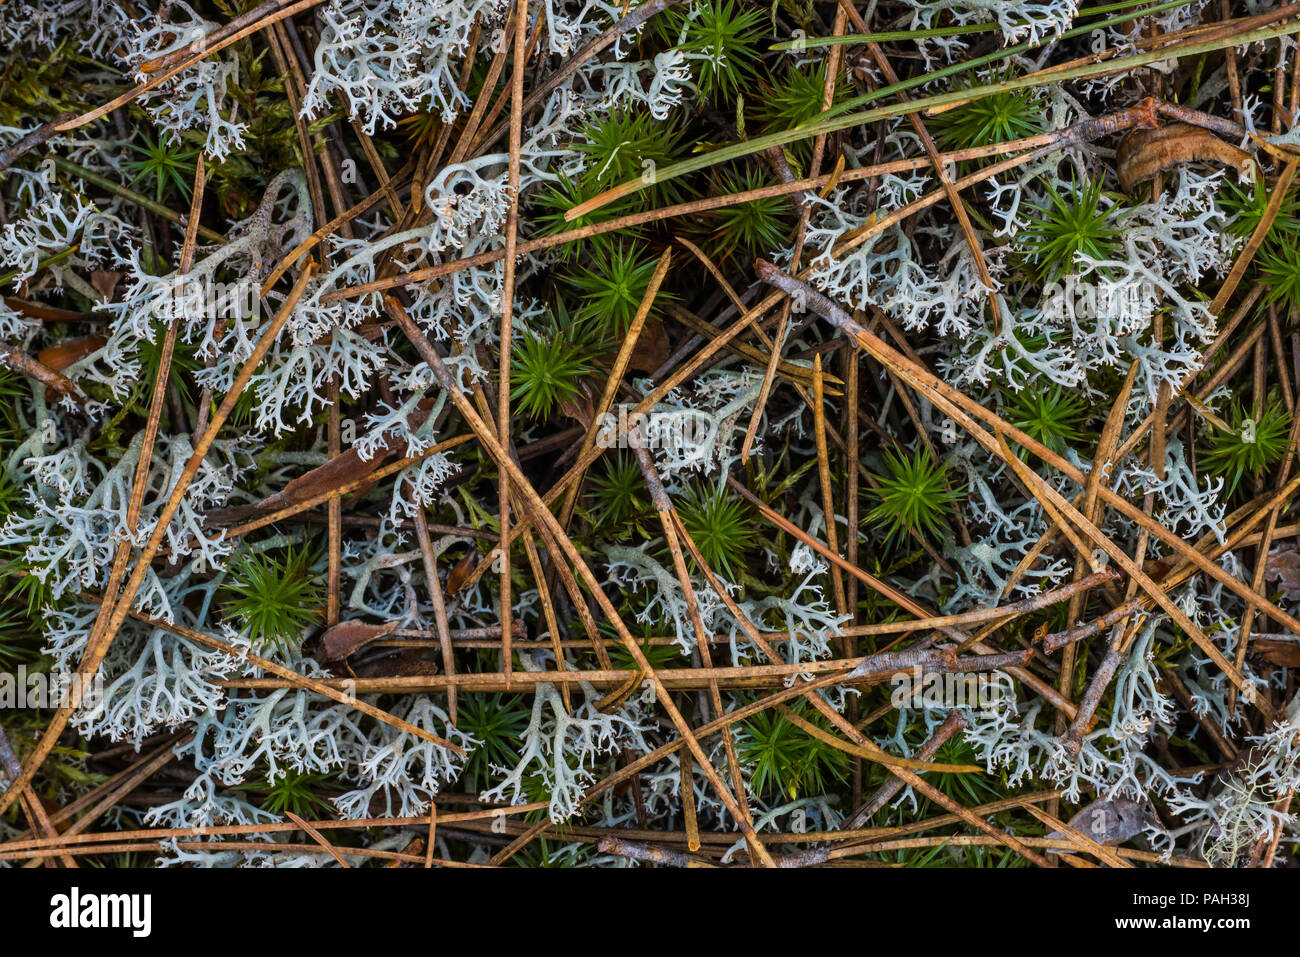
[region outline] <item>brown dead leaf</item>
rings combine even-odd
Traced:
[[[239,516],[253,516],[291,507],[367,477],[378,469],[393,451],[404,446],[404,440],[395,437],[380,444],[377,451],[366,461],[354,447],[346,450],[320,466],[292,480],[281,490],[242,512]],[[426,418],[434,400],[430,399],[421,402],[408,418],[411,428],[417,428]],[[364,484],[355,491],[359,495],[364,494],[368,487]]]
[[[1155,177],[1158,173],[1178,165],[1196,161],[1217,163],[1235,168],[1241,176],[1258,173],[1256,161],[1246,152],[1219,138],[1207,129],[1189,124],[1176,123],[1152,129],[1138,129],[1131,132],[1123,139],[1116,153],[1118,178],[1124,192],[1131,194],[1136,186]]]
[[[628,367],[633,370],[652,373],[659,369],[670,357],[671,350],[669,341],[661,319],[649,315],[646,319],[628,362]]]
[[[92,334],[87,336],[66,340],[44,349],[39,352],[36,359],[37,367],[32,370],[41,380],[46,382],[45,398],[47,402],[54,402],[59,392],[79,399],[80,395],[74,383],[61,375],[62,371],[81,359],[102,348],[107,341],[102,335]],[[46,370],[58,374],[50,377],[41,371]]]
[[[452,595],[458,592],[464,585],[466,581],[478,563],[477,553],[471,550],[451,569],[446,582],[445,590],[448,595]]]
[[[102,270],[93,270],[91,274],[91,285],[109,302],[114,301],[114,292],[123,275],[120,271]]]
[[[332,458],[322,465],[292,480],[280,491],[268,497],[250,508],[250,514],[262,514],[293,506],[368,476],[379,468],[391,450],[385,444],[368,460],[364,459],[354,447]]]
[[[344,621],[333,626],[325,631],[320,640],[320,658],[322,662],[332,662],[345,659],[367,644],[394,631],[397,625],[396,621],[381,625],[374,625],[358,621]]]
[[[426,845],[424,839],[417,836],[413,838],[402,850],[402,854],[418,856],[424,853]],[[406,862],[398,859],[388,861],[384,866],[385,869],[398,869],[404,866]]]
[[[49,817],[53,818],[63,809],[60,805],[47,797],[37,794],[37,798]],[[74,822],[70,818],[65,820],[52,822],[57,833],[62,834],[71,828]]]
[[[374,678],[436,675],[439,671],[436,662],[426,659],[424,647],[394,649],[380,652],[354,667],[357,678]]]
[[[48,305],[42,302],[29,301],[15,296],[5,296],[3,300],[4,304],[14,310],[32,318],[50,322],[73,322],[93,318],[87,314],[72,310],[62,309]]]
[[[82,337],[65,340],[40,351],[37,356],[37,361],[52,371],[60,372],[103,347],[107,341],[103,335],[92,334]]]
[[[1300,666],[1300,639],[1282,635],[1277,636],[1255,636],[1250,643],[1250,650],[1258,654],[1270,663],[1283,667],[1295,668]]]
[[[1173,569],[1177,563],[1176,557],[1172,556],[1164,558],[1151,560],[1144,563],[1142,567],[1144,573],[1155,582],[1161,582]]]
[[[563,415],[580,423],[585,430],[589,430],[595,415],[595,406],[593,394],[588,384],[583,381],[579,383],[577,395],[563,400],[558,406],[558,411]]]
[[[1149,826],[1158,826],[1159,821],[1148,804],[1121,797],[1112,799],[1095,801],[1079,811],[1067,822],[1070,827],[1102,845],[1118,845],[1139,835]],[[1054,831],[1048,837],[1061,838],[1060,834]]]
[[[1267,557],[1264,576],[1266,581],[1280,582],[1284,598],[1293,601],[1300,599],[1300,555],[1294,547],[1283,547],[1275,548]]]

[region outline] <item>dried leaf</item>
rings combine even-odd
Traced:
[[[1283,596],[1290,601],[1300,600],[1300,555],[1294,547],[1281,547],[1273,550],[1266,559],[1265,580],[1281,583]]]
[[[102,270],[93,270],[91,274],[91,285],[109,302],[114,301],[114,292],[123,275],[120,271]]]
[[[36,795],[38,799],[48,816],[54,818],[61,812],[62,808],[60,804],[42,795]],[[71,818],[58,821],[52,821],[53,826],[58,834],[66,833],[72,826],[74,822]]]
[[[4,296],[3,301],[6,306],[29,317],[50,322],[72,322],[91,318],[86,314],[73,310],[61,309],[42,302],[29,301],[15,296]]]
[[[1177,564],[1177,557],[1170,556],[1165,558],[1150,560],[1143,564],[1142,569],[1147,576],[1157,582],[1162,581],[1173,569]]]
[[[354,447],[332,458],[322,465],[292,480],[280,491],[264,499],[248,510],[249,515],[262,514],[293,506],[368,476],[379,468],[392,449],[385,445],[368,460],[363,459]]]
[[[283,489],[244,511],[238,512],[235,520],[291,507],[367,477],[378,469],[393,451],[404,446],[404,440],[396,437],[380,443],[378,450],[366,461],[354,447],[332,458],[324,464],[290,481]],[[434,400],[430,399],[420,403],[408,418],[411,428],[417,428],[427,416]],[[357,494],[363,494],[369,486],[363,485],[357,489]]]
[[[413,838],[402,850],[402,854],[418,856],[424,853],[426,845],[424,840],[418,836]],[[395,859],[388,862],[384,865],[384,869],[399,869],[405,866],[405,862],[399,859]]]
[[[470,551],[453,567],[448,576],[445,587],[446,593],[450,595],[457,593],[464,585],[466,581],[478,563],[478,556],[474,551]]]
[[[595,406],[592,392],[586,381],[579,383],[577,395],[563,400],[558,404],[558,411],[563,415],[576,421],[583,426],[583,430],[589,430],[595,415]]]
[[[320,659],[324,662],[331,662],[345,659],[367,644],[394,631],[397,625],[396,620],[380,626],[357,621],[344,621],[333,626],[325,631],[320,640]]]
[[[377,342],[382,336],[384,327],[376,323],[363,323],[349,330],[354,334],[370,342]],[[327,345],[331,342],[333,334],[332,330],[321,335],[313,344],[319,345]]]
[[[1257,636],[1250,641],[1250,650],[1258,654],[1270,663],[1283,667],[1300,667],[1300,639],[1285,635],[1267,636]]]
[[[40,352],[34,362],[19,350],[6,348],[5,364],[46,383],[45,400],[52,403],[60,393],[79,401],[85,401],[74,382],[61,374],[64,369],[101,348],[107,340],[101,335],[93,334],[88,336],[63,341]]]
[[[52,371],[60,372],[103,347],[107,341],[103,335],[92,334],[82,337],[65,340],[40,351],[37,356],[37,361]]]
[[[646,319],[628,362],[628,368],[647,373],[652,373],[659,369],[668,359],[671,353],[670,344],[662,321],[653,315]]]
[[[1142,834],[1146,827],[1160,824],[1149,805],[1126,798],[1115,798],[1096,801],[1080,810],[1067,822],[1070,827],[1100,844],[1107,845],[1117,845]],[[1061,834],[1053,831],[1048,837],[1061,838]]]
[[[1128,134],[1121,143],[1116,153],[1118,178],[1123,191],[1131,194],[1136,186],[1155,177],[1158,173],[1178,165],[1196,161],[1212,162],[1234,167],[1241,176],[1254,176],[1257,172],[1256,162],[1249,154],[1219,138],[1207,129],[1189,124],[1177,123],[1152,129],[1138,129]]]
[[[407,677],[411,676],[434,675],[438,673],[437,663],[425,658],[425,648],[415,647],[396,649],[379,653],[354,668],[357,678]]]

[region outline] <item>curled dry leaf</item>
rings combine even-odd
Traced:
[[[1221,139],[1205,128],[1183,123],[1178,123],[1151,129],[1136,129],[1124,137],[1117,151],[1117,172],[1122,190],[1131,194],[1136,186],[1155,177],[1158,173],[1178,165],[1196,161],[1212,162],[1236,168],[1240,177],[1253,177],[1257,171],[1256,161],[1247,153]]]
[[[581,424],[584,430],[589,430],[595,417],[595,408],[594,395],[589,385],[585,381],[578,383],[578,393],[561,401],[558,407],[559,413]]]
[[[447,579],[445,588],[448,595],[456,594],[465,584],[471,573],[478,563],[478,554],[471,549],[451,570]]]
[[[320,639],[320,657],[323,662],[332,662],[345,659],[367,644],[392,632],[397,627],[397,622],[390,622],[383,625],[375,625],[357,621],[343,621],[327,629]]]

